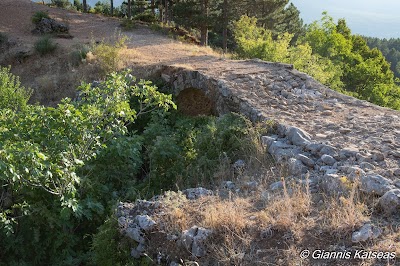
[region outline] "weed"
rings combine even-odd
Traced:
[[[90,51],[88,47],[84,46],[80,48],[71,52],[70,55],[70,61],[73,66],[77,66],[81,64],[84,60],[86,60],[87,55],[89,52]]]
[[[150,23],[153,23],[157,21],[157,18],[152,13],[148,12],[143,12],[145,13],[141,13],[135,16],[134,19],[137,20]]]
[[[97,44],[93,40],[91,49],[95,57],[97,62],[100,66],[104,73],[105,74],[115,71],[119,69],[122,63],[122,58],[120,54],[121,50],[126,47],[125,44],[129,37],[118,32],[114,33],[114,43],[109,43],[104,41],[104,40]]]
[[[132,19],[126,18],[124,18],[121,23],[122,28],[125,30],[131,30],[135,28],[136,28],[136,24],[135,23]]]
[[[38,24],[43,18],[47,18],[48,20],[50,18],[48,12],[44,11],[38,11],[36,12],[35,12],[31,19],[34,24]]]
[[[49,37],[51,36],[45,36],[43,37],[37,41],[36,41],[34,46],[36,51],[42,56],[48,54],[53,53],[57,47],[57,44],[53,42],[53,40]]]

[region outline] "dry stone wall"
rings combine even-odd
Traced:
[[[231,111],[244,114],[252,121],[275,120],[278,124],[278,131],[276,135],[262,137],[263,142],[277,161],[287,164],[290,174],[298,178],[310,176],[313,183],[327,190],[332,190],[341,175],[351,179],[359,178],[361,182],[361,189],[368,193],[382,196],[388,191],[400,188],[400,112],[380,107],[364,101],[338,93],[317,82],[309,76],[294,69],[292,65],[264,62],[259,60],[233,61],[222,60],[209,68],[193,70],[180,67],[166,66],[161,68],[159,75],[168,84],[172,91],[176,95],[188,88],[195,88],[203,91],[205,96],[213,102],[214,112],[220,115]]]

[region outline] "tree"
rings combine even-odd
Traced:
[[[131,19],[132,17],[132,5],[131,1],[133,0],[128,0],[128,4],[127,6],[128,12],[127,10],[128,19]]]
[[[87,13],[88,12],[87,1],[88,0],[83,0],[83,12]]]
[[[110,7],[111,5],[110,10],[110,15],[113,16],[114,14],[114,1],[112,0],[110,0]]]

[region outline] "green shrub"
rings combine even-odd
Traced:
[[[6,44],[8,41],[8,36],[4,33],[0,32],[0,46]]]
[[[115,41],[114,43],[108,43],[104,41],[97,44],[92,41],[92,47],[91,49],[96,58],[97,61],[105,74],[109,73],[113,71],[117,71],[121,63],[122,59],[120,53],[121,49],[125,47],[125,44],[128,38],[124,35],[119,34],[115,34],[116,36],[114,37]]]
[[[0,109],[0,194],[7,197],[7,204],[0,203],[0,257],[10,265],[87,265],[91,236],[104,221],[119,198],[123,199],[125,191],[129,192],[129,187],[135,179],[134,177],[141,165],[141,138],[133,134],[129,135],[126,126],[147,110],[159,109],[166,110],[174,105],[170,97],[159,92],[148,82],[143,81],[137,82],[128,72],[119,74],[115,73],[109,75],[106,80],[95,87],[84,83],[78,88],[82,99],[75,101],[66,98],[55,108],[29,104],[24,112],[17,112],[7,109]],[[134,97],[142,108],[131,110],[129,102]]]
[[[135,16],[134,15],[134,20],[137,20],[145,22],[152,23],[156,22],[157,20],[156,16],[149,12],[143,12],[145,13],[141,13]]]
[[[51,4],[61,8],[66,8],[70,6],[72,4],[67,0],[51,0]]]
[[[42,56],[51,53],[53,53],[57,47],[57,44],[53,42],[53,40],[49,37],[51,36],[45,36],[36,41],[34,46],[36,51]]]
[[[90,50],[88,47],[84,46],[80,48],[71,52],[70,55],[70,61],[73,66],[77,66],[83,62],[86,58],[88,53]]]
[[[10,68],[0,67],[0,110],[4,109],[8,109],[17,110],[25,109],[27,103],[33,91],[22,86],[18,77],[10,73]]]
[[[43,18],[47,18],[48,20],[50,18],[48,12],[46,11],[38,11],[36,12],[35,12],[31,19],[34,24],[38,24]]]
[[[157,194],[164,190],[193,186],[213,182],[213,177],[224,162],[232,163],[239,159],[243,159],[249,154],[253,154],[259,146],[256,132],[250,121],[241,115],[235,114],[227,114],[220,118],[210,117],[185,117],[177,114],[161,115],[154,114],[151,121],[145,129],[143,134],[144,140],[144,156],[148,179],[139,187],[143,193],[148,195]]]
[[[121,23],[121,27],[122,25],[123,29],[128,30],[134,29],[136,26],[135,22],[131,19],[127,18],[124,18]]]

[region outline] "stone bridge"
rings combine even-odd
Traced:
[[[177,97],[178,107],[184,112],[191,115],[204,114],[220,115],[229,112],[237,112],[245,115],[252,121],[275,120],[278,124],[278,131],[276,135],[262,137],[264,143],[276,160],[288,163],[290,173],[295,176],[311,175],[321,181],[321,177],[329,184],[336,180],[342,175],[350,177],[361,176],[364,191],[382,195],[400,184],[397,180],[400,176],[400,112],[381,107],[338,93],[317,82],[309,76],[294,69],[292,65],[265,62],[258,60],[236,61],[221,60],[213,63],[212,67],[195,69],[172,66],[161,66],[155,73],[166,82]]]

